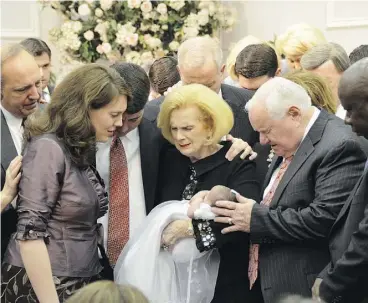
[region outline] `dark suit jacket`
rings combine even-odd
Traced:
[[[5,182],[6,171],[11,161],[17,156],[17,152],[9,129],[5,118],[1,110],[1,190],[3,189]],[[1,215],[1,260],[2,260],[8,244],[9,242],[10,236],[16,229],[17,217],[16,212],[11,203],[3,212]]]
[[[327,303],[334,302],[361,302],[364,298],[368,300],[368,291],[367,287],[368,275],[368,170],[366,169],[364,173],[357,183],[355,187],[341,211],[336,221],[331,230],[329,243],[331,258],[331,262],[320,275],[323,281],[320,287],[320,295]]]
[[[166,153],[165,164],[162,168],[162,174],[160,174],[159,189],[158,193],[160,202],[171,200],[181,200],[183,191],[185,187],[189,182],[190,171],[188,166],[193,166],[196,170],[198,181],[195,191],[195,193],[202,190],[209,190],[216,185],[223,185],[231,188],[244,195],[247,195],[253,199],[258,199],[259,195],[259,187],[258,182],[254,179],[255,169],[255,165],[253,161],[245,160],[241,160],[239,156],[230,162],[226,160],[225,155],[231,144],[227,142],[224,147],[215,154],[193,163],[186,157],[182,155],[175,149],[171,149]],[[253,302],[251,299],[252,294],[249,290],[249,282],[247,273],[248,267],[249,243],[249,238],[248,234],[241,232],[236,232],[225,235],[221,234],[221,230],[226,224],[212,223],[211,226],[216,236],[216,246],[218,247],[220,255],[220,264],[213,303],[234,303]]]
[[[249,121],[248,115],[244,109],[245,104],[249,101],[253,94],[247,90],[238,88],[224,84],[221,84],[221,90],[223,99],[228,103],[232,110],[234,115],[234,126],[230,133],[232,135],[237,138],[240,138],[247,142],[252,146],[259,141],[259,137],[258,132],[254,131]],[[165,98],[161,97],[147,103],[144,114],[148,120],[156,122],[156,120],[160,110],[160,106]]]
[[[275,302],[280,295],[287,293],[295,293],[304,296],[311,296],[311,288],[317,276],[330,260],[328,245],[328,234],[347,198],[362,173],[366,157],[360,147],[356,136],[352,131],[350,127],[343,124],[340,119],[322,110],[319,116],[301,144],[275,192],[269,208],[256,204],[252,211],[250,231],[251,242],[260,244],[259,266],[261,287],[265,302]],[[266,177],[265,186],[269,183],[272,174],[283,158],[276,156]]]
[[[162,136],[160,131],[157,127],[154,122],[150,121],[143,117],[141,122],[138,127],[140,139],[140,144],[141,164],[143,184],[145,197],[146,209],[147,214],[153,209],[156,192],[158,178],[160,158],[160,153],[163,146],[167,144]]]

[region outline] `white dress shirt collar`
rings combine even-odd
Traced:
[[[345,120],[346,115],[346,111],[340,103],[339,106],[337,108],[335,115],[340,118],[344,120]]]
[[[20,130],[22,125],[23,118],[18,118],[20,117],[15,116],[11,113],[8,111],[1,105],[0,107],[3,112],[4,115],[8,125],[10,128],[10,126],[16,128]]]

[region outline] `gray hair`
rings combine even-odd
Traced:
[[[180,46],[178,50],[178,63],[179,67],[184,66],[192,68],[197,68],[202,67],[209,58],[213,59],[219,69],[221,68],[222,62],[223,57],[222,50],[218,41],[208,36],[203,36],[201,37],[197,37],[191,38],[183,42]]]
[[[4,84],[4,78],[3,69],[5,62],[9,60],[10,59],[17,57],[20,53],[25,52],[29,53],[27,51],[21,44],[17,43],[10,43],[12,44],[7,44],[4,46],[0,48],[1,66],[1,89],[3,88]]]
[[[282,119],[290,107],[294,106],[300,109],[302,114],[312,106],[311,99],[305,90],[299,85],[289,80],[280,77],[276,77],[268,81],[259,88],[254,95],[251,100],[248,101],[245,107],[245,111],[249,111],[255,104],[259,104],[263,102],[272,119]]]
[[[338,72],[344,72],[350,65],[350,61],[348,55],[343,47],[337,43],[329,42],[330,43],[325,43],[315,46],[308,51],[302,56],[301,61],[301,65],[303,69],[309,70],[313,70],[317,68],[326,62],[331,60],[336,68]]]

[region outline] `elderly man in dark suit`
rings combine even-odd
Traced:
[[[331,261],[321,273],[313,288],[313,293],[315,297],[319,297],[324,301],[328,303],[337,302],[368,302],[368,291],[367,287],[368,275],[368,166],[367,162],[363,173],[355,186],[341,211],[330,232],[329,238],[329,243],[331,257]],[[345,122],[350,125],[356,133],[363,136],[368,139],[368,57],[357,62],[345,71],[341,79],[339,86],[339,97],[344,108],[347,112]]]
[[[222,62],[222,51],[220,45],[213,39],[209,37],[196,37],[187,40],[180,45],[178,52],[178,68],[181,79],[181,84],[188,84],[193,83],[202,84],[210,88],[221,96],[229,105],[233,109],[235,123],[233,128],[230,133],[234,137],[242,139],[252,146],[258,141],[258,134],[251,127],[247,113],[244,110],[244,106],[252,96],[252,93],[246,90],[227,85],[221,83],[225,66]],[[160,109],[160,106],[163,101],[164,97],[160,97],[147,103],[145,110],[145,117],[149,120],[155,122]]]
[[[341,119],[311,105],[311,101],[305,90],[297,84],[283,78],[275,78],[264,84],[247,104],[251,124],[260,134],[260,143],[271,145],[276,154],[266,177],[263,196],[261,204],[237,194],[238,203],[227,201],[219,201],[213,210],[219,217],[215,221],[232,224],[222,231],[226,233],[239,230],[249,233],[252,244],[250,248],[249,277],[251,285],[255,285],[255,292],[261,290],[265,303],[274,302],[280,295],[292,293],[311,297],[311,288],[317,275],[329,262],[328,234],[346,200],[362,173],[366,157],[359,144],[358,139],[349,126],[345,125]]]
[[[34,58],[19,44],[5,45],[1,50],[1,189],[3,189],[6,171],[12,159],[21,154],[22,148],[23,121],[28,116],[34,112],[37,108],[40,97],[41,77],[40,71]],[[15,231],[16,225],[16,213],[12,205],[8,205],[2,214],[1,221],[1,259],[6,250],[11,233]]]

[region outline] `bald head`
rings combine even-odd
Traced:
[[[342,75],[338,89],[339,97],[343,106],[347,111],[345,122],[351,125],[353,129],[358,135],[362,135],[368,139],[368,57],[358,61],[348,68]]]
[[[8,45],[1,49],[1,77],[2,81],[1,94],[1,103],[4,108],[15,116],[23,118],[34,112],[37,107],[37,102],[40,98],[41,84],[41,72],[33,56],[23,49],[23,47],[17,44]]]

